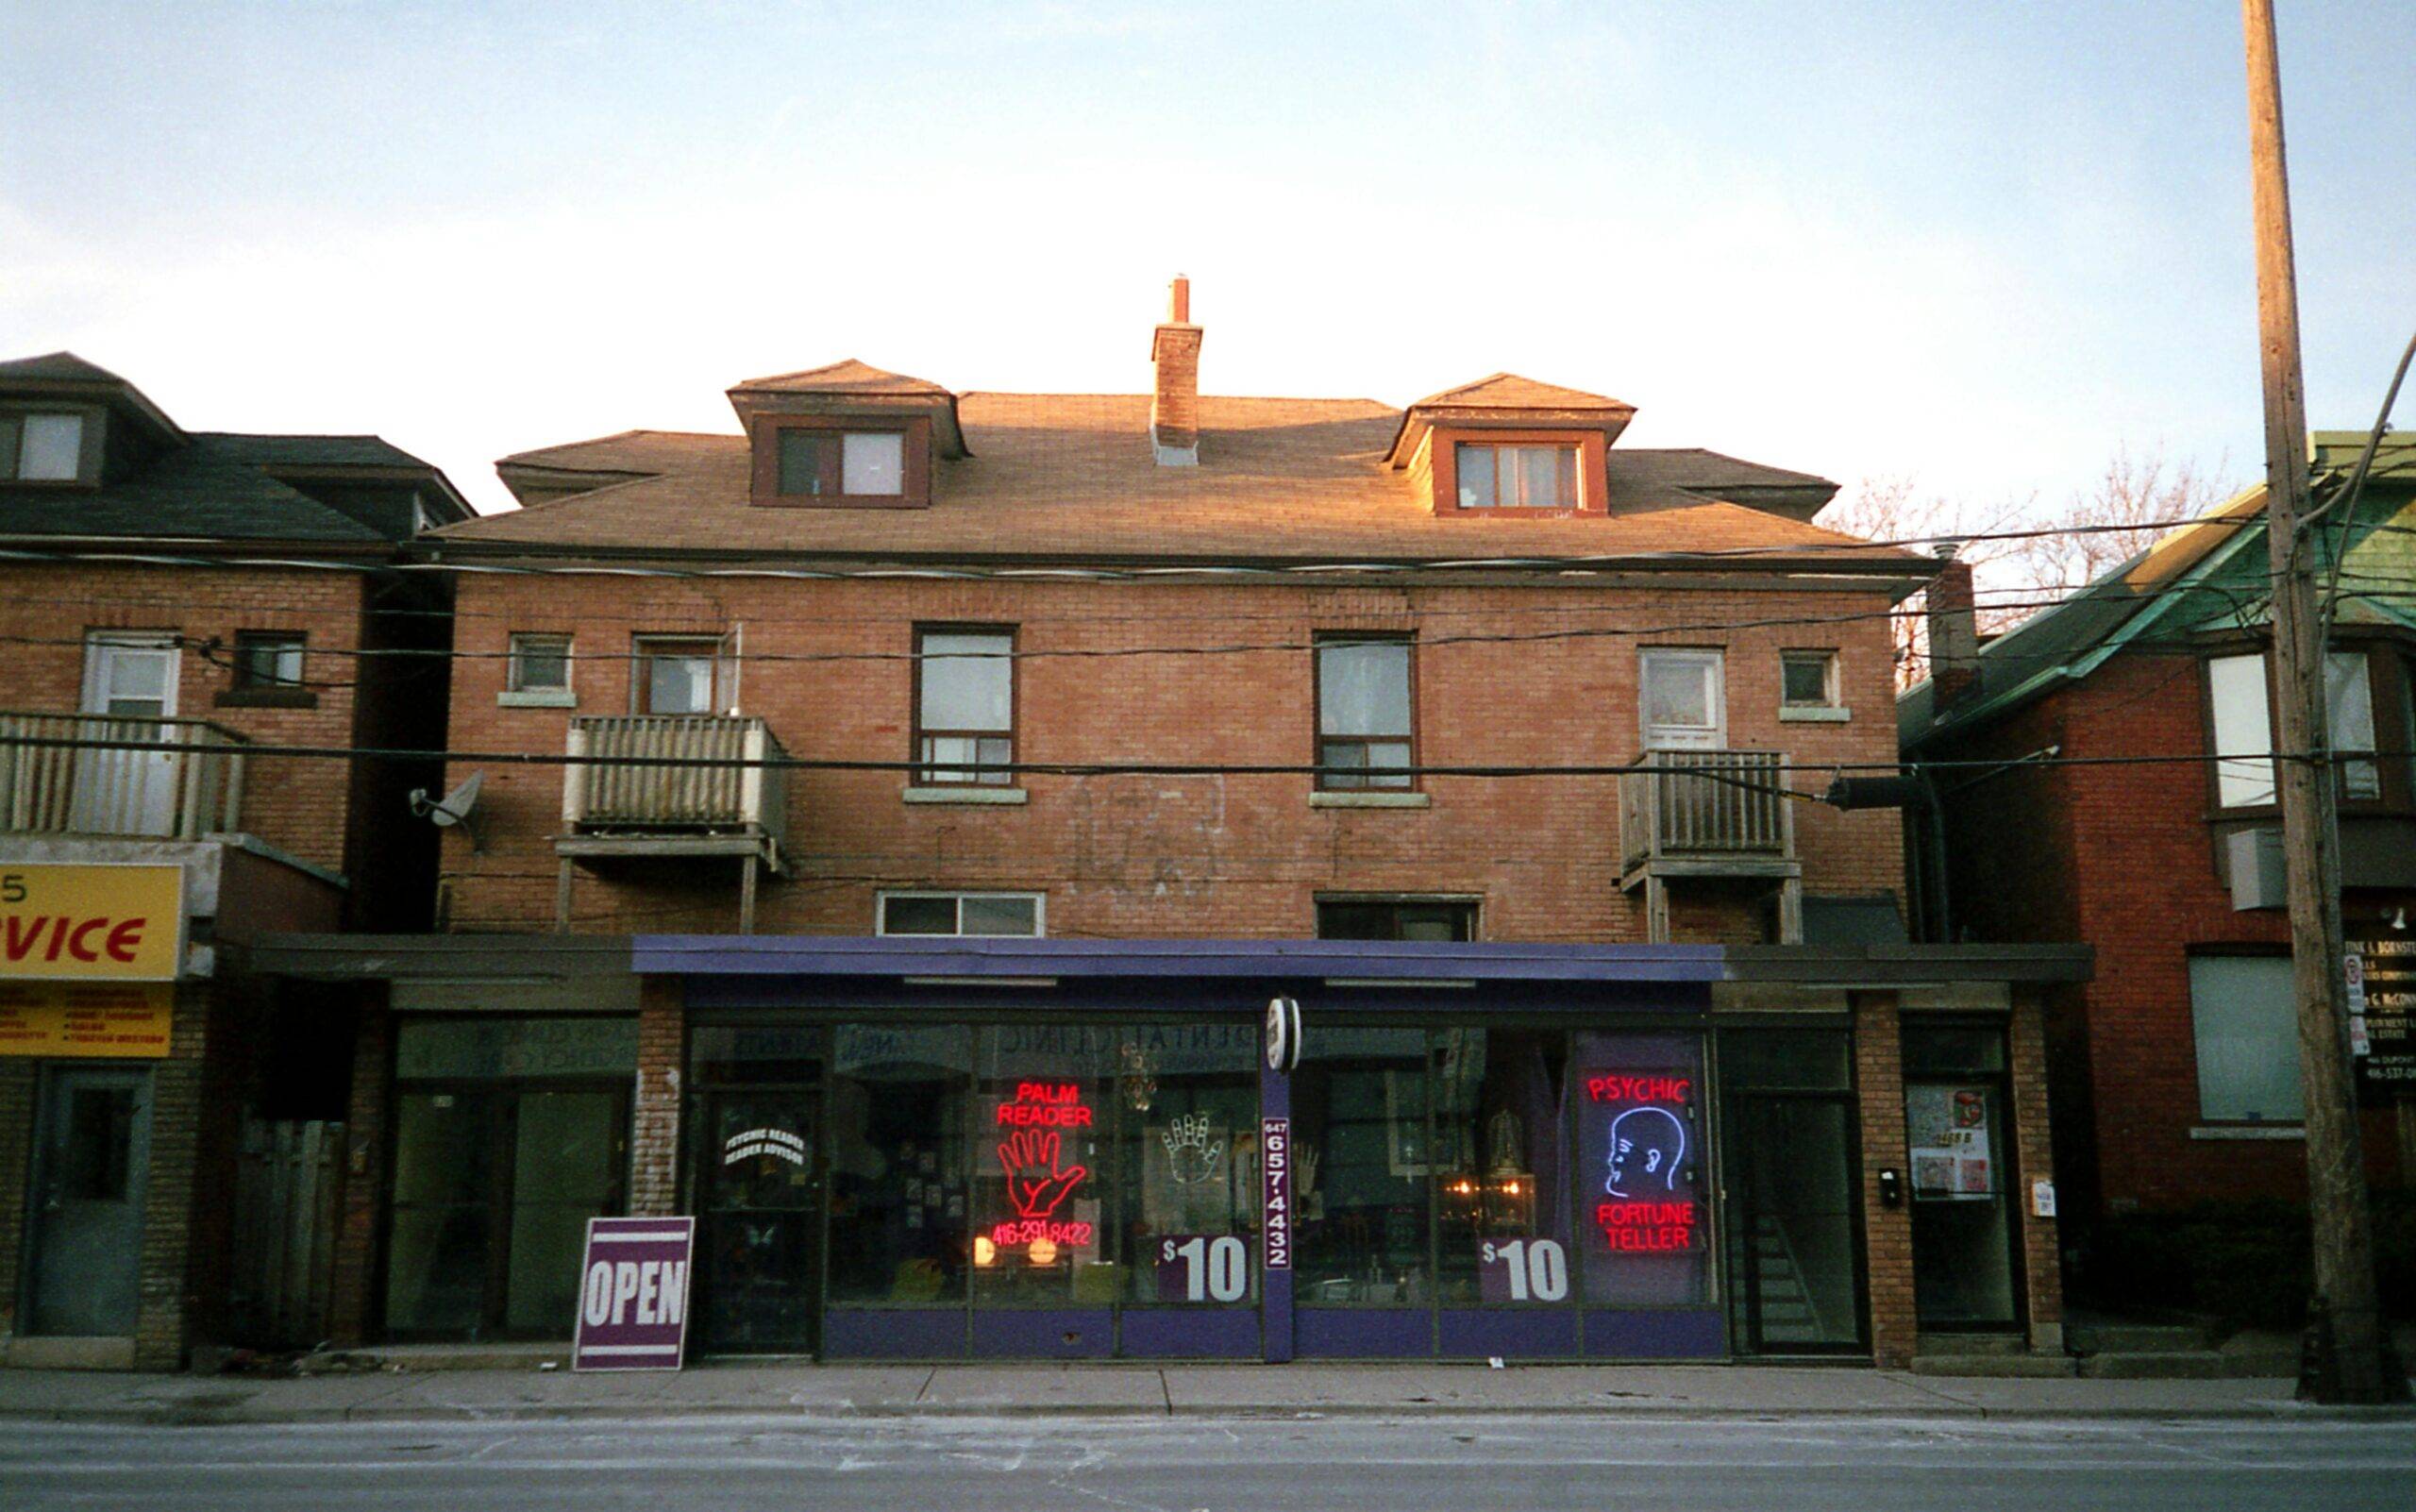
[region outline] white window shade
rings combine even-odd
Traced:
[[[898,496],[904,492],[903,466],[903,434],[897,432],[847,432],[844,438],[842,462],[844,494],[858,496]]]
[[[2270,804],[2275,800],[2275,780],[2264,657],[2257,654],[2217,658],[2208,662],[2208,672],[2220,803],[2225,807]]]
[[[71,481],[79,478],[84,419],[78,414],[33,414],[24,418],[16,477],[27,481]]]
[[[2202,1116],[2208,1120],[2233,1122],[2296,1122],[2304,1117],[2292,963],[2287,956],[2199,956],[2190,960],[2191,1000]]]

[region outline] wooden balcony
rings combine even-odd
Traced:
[[[0,711],[0,832],[25,834],[193,838],[240,829],[246,736],[205,720]],[[16,744],[57,740],[125,742],[118,748]]]
[[[558,885],[558,928],[569,927],[573,863],[602,871],[635,862],[681,863],[733,859],[741,863],[741,931],[751,932],[759,871],[783,872],[787,817],[787,770],[762,763],[781,761],[788,755],[763,718],[741,715],[630,715],[573,718],[566,740],[566,755],[604,760],[570,764],[563,772],[563,832],[555,843],[562,864]]]
[[[1763,883],[1778,891],[1780,942],[1801,943],[1801,865],[1794,848],[1792,801],[1787,795],[1784,752],[1718,749],[1647,750],[1620,780],[1622,890],[1645,889],[1651,939],[1658,944],[1669,939],[1667,887],[1672,882]]]

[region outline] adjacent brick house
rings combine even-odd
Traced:
[[[469,514],[440,472],[376,438],[187,432],[126,380],[65,353],[0,363],[0,642],[10,668],[0,723],[0,864],[9,947],[0,964],[0,1356],[11,1362],[175,1365],[192,1338],[225,1336],[233,1145],[241,1119],[341,1119],[350,1024],[299,993],[281,995],[248,969],[248,945],[269,931],[425,928],[432,846],[405,805],[408,789],[441,775],[400,763],[269,757],[262,747],[441,748],[445,594],[395,580],[387,570],[412,531]],[[138,894],[167,914],[134,931],[162,948],[157,961],[76,959],[74,946],[18,949],[49,920],[119,915]],[[411,647],[438,653],[421,658],[353,654]]]
[[[1958,939],[2086,942],[2098,951],[2095,979],[2054,990],[2048,1022],[2060,1175],[2082,1235],[2099,1216],[2173,1212],[2247,1196],[2304,1200],[2304,1151],[2267,695],[2267,562],[2260,486],[1984,647],[1940,660],[1937,680],[1910,691],[1899,710],[1907,754],[1934,766],[1945,868],[1932,867],[1929,928]],[[2374,1052],[2358,1062],[2365,1155],[2377,1186],[2407,1185],[2416,1167],[2416,1054],[2408,1025],[2416,999],[2416,770],[2411,770],[2416,630],[2408,591],[2416,580],[2416,452],[2396,438],[2382,450],[2347,541],[2329,686],[2340,776],[2344,932],[2369,969]],[[2318,433],[2313,464],[2327,489],[2352,466],[2364,436]],[[1940,838],[1926,810],[1916,832]]]
[[[475,822],[447,834],[434,941],[281,941],[277,969],[369,992],[354,1122],[385,1130],[348,1220],[340,1327],[356,1338],[560,1336],[572,1314],[578,1223],[596,1211],[697,1215],[697,1347],[839,1356],[1704,1357],[1830,1352],[1904,1360],[1923,1328],[1994,1327],[2057,1338],[2053,1223],[2022,1199],[2048,1160],[2035,993],[2086,968],[2075,951],[1905,947],[1897,819],[1811,803],[1827,767],[1894,760],[1888,615],[1936,566],[1811,526],[1833,483],[1703,451],[1622,447],[1628,404],[1501,374],[1413,404],[1202,396],[1200,331],[1180,284],[1143,395],[967,395],[851,361],[738,384],[732,435],[637,431],[517,454],[497,464],[523,508],[431,532],[429,561],[458,573],[450,747],[539,761],[458,760],[447,783],[480,781]],[[1904,1189],[1958,1178],[1995,1237],[1984,1280],[1922,1293]],[[1278,1202],[1267,1164],[1290,1151],[1292,1187]]]

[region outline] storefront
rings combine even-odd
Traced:
[[[683,937],[635,941],[632,966],[655,984],[646,1040],[675,1056],[678,1138],[648,1145],[668,1210],[697,1215],[696,1349],[830,1358],[1684,1359],[1905,1356],[1918,1326],[2054,1325],[2055,1308],[2022,1261],[2024,1245],[2052,1247],[2052,1220],[2010,1201],[2017,1174],[2045,1171],[2043,1101],[2022,1144],[2000,1058],[1978,1137],[1994,1142],[1993,1205],[1974,1192],[1940,1223],[1914,1140],[1937,1078],[1978,1075],[1954,1057],[2005,1053],[2018,999],[2002,962],[1936,949],[1913,970],[1854,960],[1760,962],[1722,949],[1324,942],[920,941]],[[2014,966],[2039,980],[2078,968],[2045,957]],[[1270,1036],[1269,1004],[1298,1002],[1293,1027]],[[1960,1312],[1935,1303],[1950,1285],[1977,1288]],[[1940,989],[1939,977],[1995,979]]]
[[[267,954],[294,974],[381,982],[383,1081],[359,1079],[356,1147],[369,1168],[357,1293],[336,1299],[345,1341],[566,1337],[586,1218],[695,1215],[691,1352],[830,1359],[1677,1360],[1820,1357],[1904,1363],[1928,1331],[2021,1330],[2035,1349],[2061,1348],[2038,995],[2088,970],[2086,952],[2041,947],[1784,948],[1534,946],[1437,942],[543,936],[290,942]]]

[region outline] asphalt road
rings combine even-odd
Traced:
[[[1531,1508],[1949,1510],[2181,1508],[2189,1512],[2316,1506],[2326,1512],[2416,1509],[2416,1421],[1969,1422],[1871,1420],[1718,1420],[1352,1419],[1167,1421],[1129,1420],[729,1420],[159,1428],[0,1423],[0,1506],[14,1512],[58,1507],[277,1509],[533,1508],[757,1509],[1120,1509],[1176,1512],[1362,1507],[1388,1512],[1518,1512]]]

